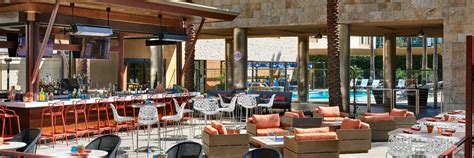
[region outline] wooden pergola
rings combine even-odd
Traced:
[[[186,2],[186,0],[181,1],[151,0],[13,0],[7,3],[0,3],[0,35],[22,32],[26,35],[27,39],[27,84],[28,92],[33,93],[35,89],[35,84],[38,77],[41,61],[47,42],[40,46],[39,41],[39,32],[44,33],[44,41],[53,33],[57,39],[69,40],[69,35],[64,34],[71,29],[71,25],[77,23],[104,26],[112,26],[114,33],[112,39],[117,41],[118,44],[111,46],[111,51],[119,54],[119,59],[117,67],[119,71],[118,76],[119,90],[125,89],[125,85],[123,83],[125,71],[124,58],[124,39],[131,38],[150,38],[162,32],[177,33],[187,33],[186,28],[187,24],[200,23],[199,29],[194,36],[193,40],[188,40],[185,45],[193,48],[185,50],[193,53],[195,43],[204,22],[232,21],[239,13],[217,8]],[[80,44],[54,44],[54,50],[59,50],[80,51],[82,47]],[[0,48],[15,48],[16,42],[10,41],[0,42]],[[190,59],[186,58],[184,69],[186,69],[186,64]],[[176,75],[181,77],[181,73]],[[110,11],[106,10],[110,7]]]

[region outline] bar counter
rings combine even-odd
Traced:
[[[30,102],[4,102],[0,103],[6,105],[10,109],[15,111],[19,115],[20,119],[20,123],[21,129],[34,128],[41,128],[41,120],[42,110],[47,107],[49,103],[61,101],[64,102],[65,107],[72,105],[73,100],[81,100],[79,99],[70,99],[68,100],[57,100],[41,102],[42,101]],[[66,128],[74,127],[75,118],[73,114],[66,114]],[[88,125],[92,126],[96,125],[97,121],[97,113],[91,111],[90,116],[88,116]],[[51,123],[49,117],[44,118],[44,127],[43,132],[51,130]],[[129,106],[126,110],[127,116],[132,116],[134,111],[136,117],[139,110],[134,110]],[[87,104],[90,105],[95,104],[97,99],[103,99],[101,98],[92,98],[86,100]],[[83,115],[78,115],[78,124],[84,125],[84,119]],[[200,92],[189,92],[189,96],[192,97],[200,95]],[[113,96],[108,98],[109,103],[114,103],[117,96]],[[156,94],[141,94],[142,98],[145,99]],[[105,112],[101,112],[100,117],[102,121],[105,121],[106,116]],[[152,99],[161,99],[166,96],[163,94],[159,94]],[[175,98],[178,98],[182,96],[182,93],[175,93],[171,95]],[[109,116],[110,120],[113,120],[113,113],[109,108]],[[13,125],[13,131],[18,131],[15,123],[13,122],[17,120],[12,120]],[[132,101],[132,96],[126,96],[126,101]],[[61,121],[59,117],[57,121],[57,126],[61,125]],[[118,110],[119,115],[123,115],[122,110]],[[164,114],[160,113],[160,117]],[[161,109],[157,111],[162,112]],[[140,96],[139,94],[134,96]],[[168,110],[172,108],[167,108]]]

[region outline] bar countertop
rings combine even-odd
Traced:
[[[67,100],[60,100],[44,101],[24,102],[4,102],[0,103],[3,104],[8,107],[21,108],[38,108],[47,107],[49,103],[54,102],[63,101],[65,106],[72,105],[73,100],[82,100],[80,99],[69,99]],[[157,96],[153,99],[159,98],[157,99],[163,98],[165,97],[165,93],[161,93],[159,94],[140,94],[144,99],[150,96],[156,95]],[[104,98],[91,98],[86,100],[87,104],[91,104],[96,103],[96,99],[102,99]],[[196,96],[200,95],[200,92],[189,92],[189,96],[193,97]],[[114,98],[119,97],[117,96],[111,96],[113,97],[108,97],[108,101],[110,102],[114,102]],[[178,97],[182,96],[182,93],[174,93],[169,95],[173,95],[173,97]],[[132,95],[127,95],[125,100],[129,101],[132,100]]]

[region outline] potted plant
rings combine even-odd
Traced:
[[[158,158],[167,158],[167,154],[163,152],[162,152],[158,154]]]
[[[430,123],[428,123],[427,125],[426,123],[427,131],[428,133],[432,133],[434,128],[434,125]]]
[[[81,144],[81,145],[78,146],[78,153],[85,153],[85,146]]]

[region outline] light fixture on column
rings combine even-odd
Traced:
[[[417,35],[417,37],[421,38],[425,37],[425,34],[423,30],[423,27],[420,27],[420,29]]]
[[[314,38],[319,39],[320,39],[324,36],[321,34],[320,28],[318,32],[314,37]]]

